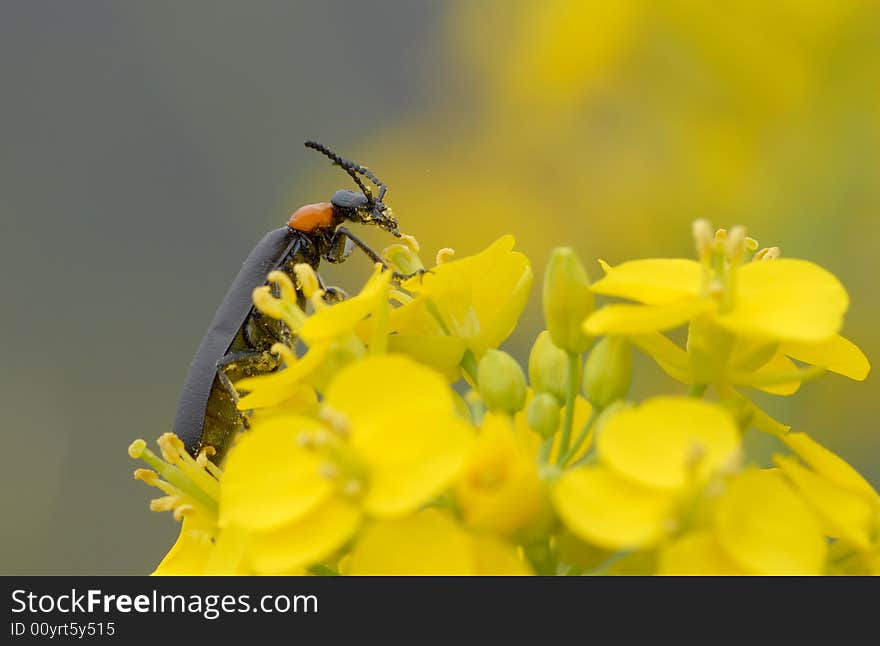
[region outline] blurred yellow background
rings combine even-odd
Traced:
[[[534,262],[538,281],[552,246],[572,245],[597,279],[599,256],[613,263],[636,257],[691,256],[690,222],[701,216],[722,227],[743,223],[760,243],[821,264],[842,279],[853,300],[844,332],[876,363],[880,354],[874,281],[880,276],[880,2],[852,0],[602,2],[579,0],[356,3],[338,1],[244,5],[231,2],[108,6],[88,2],[64,8],[30,5],[1,21],[0,51],[13,98],[2,122],[11,142],[2,153],[0,207],[5,224],[7,339],[13,341],[2,380],[7,403],[0,572],[144,572],[164,553],[175,530],[168,519],[147,512],[148,492],[131,481],[124,446],[137,435],[151,440],[168,429],[189,358],[239,264],[258,237],[299,204],[325,199],[347,179],[300,145],[315,137],[371,168],[390,186],[388,199],[404,230],[419,237],[427,260],[442,246],[470,253],[508,231]],[[877,376],[859,384],[834,375],[806,385],[793,398],[759,398],[771,412],[839,452],[880,485]],[[538,289],[507,349],[522,359],[542,326]],[[326,270],[331,281],[353,290],[365,279],[370,264],[355,256],[343,266]],[[635,395],[682,390],[643,360]],[[749,439],[759,454],[771,447],[762,437]],[[383,235],[371,230],[364,236],[381,248]]]

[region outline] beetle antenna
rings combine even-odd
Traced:
[[[363,183],[357,175],[359,173],[367,178],[380,189],[377,198],[381,203],[387,190],[387,186],[382,182],[367,168],[349,160],[345,159],[324,145],[316,141],[309,140],[304,143],[306,147],[317,151],[323,154],[329,158],[337,165],[344,169],[352,178],[370,202],[373,203],[373,197],[371,192]]]

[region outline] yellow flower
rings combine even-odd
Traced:
[[[530,263],[522,253],[513,251],[514,237],[506,234],[477,255],[441,263],[426,273],[410,279],[402,286],[415,297],[391,311],[389,348],[393,351],[403,352],[440,370],[454,381],[460,374],[459,365],[467,349],[479,359],[487,349],[495,348],[509,336],[525,306],[533,279]]]
[[[547,520],[549,507],[543,483],[539,477],[534,452],[514,431],[509,416],[489,413],[484,417],[478,438],[465,467],[454,484],[453,490],[465,522],[472,527],[505,535],[511,535],[535,526]]]
[[[470,429],[456,415],[452,394],[441,376],[407,358],[393,354],[364,358],[344,368],[328,387],[319,420],[297,415],[256,419],[252,429],[230,451],[221,482],[219,524],[222,529],[237,527],[248,535],[247,556],[257,573],[284,573],[328,559],[355,534],[364,517],[395,518],[409,514],[441,492],[456,476],[464,463],[472,440]]]
[[[404,519],[379,521],[367,527],[340,568],[344,575],[491,575],[514,576],[531,574],[529,567],[520,557],[514,547],[490,535],[470,534],[457,525],[447,514],[435,509],[429,509]]]
[[[564,523],[579,538],[610,550],[649,548],[676,529],[679,507],[693,489],[699,489],[715,472],[726,471],[735,466],[739,453],[739,435],[733,420],[722,408],[706,402],[685,398],[661,397],[647,401],[637,408],[620,410],[607,421],[598,433],[597,448],[598,464],[576,468],[562,473],[552,492],[554,505]]]
[[[714,239],[704,230],[709,224],[699,221],[695,224],[701,261],[682,259],[651,259],[626,262],[614,267],[600,261],[607,275],[592,285],[595,293],[633,300],[640,304],[610,304],[593,313],[583,322],[586,333],[597,335],[624,335],[653,357],[671,376],[687,383],[721,383],[731,385],[749,385],[778,394],[791,394],[808,374],[798,371],[791,358],[859,380],[866,378],[870,367],[860,349],[839,334],[848,305],[848,294],[834,275],[806,260],[776,258],[778,252],[757,254],[752,262],[743,262],[748,255],[748,241],[740,226],[729,233],[719,229]],[[660,332],[690,322],[687,353],[667,339]]]

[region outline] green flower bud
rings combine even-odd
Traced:
[[[591,351],[585,363],[583,378],[583,391],[586,398],[598,409],[604,409],[612,403],[626,396],[631,382],[632,372],[632,351],[629,343],[623,336],[606,336]]]
[[[572,248],[555,248],[550,257],[545,274],[543,288],[543,305],[546,324],[555,345],[570,353],[582,353],[590,346],[591,338],[585,335],[582,329],[583,320],[594,310],[594,299],[587,274]]]
[[[526,414],[529,427],[536,432],[543,438],[547,438],[553,435],[559,427],[560,419],[560,405],[554,396],[548,393],[539,393],[532,399],[527,408]]]
[[[505,352],[497,350],[488,350],[480,362],[478,368],[478,381],[480,392],[487,407],[491,411],[505,411],[511,413],[521,410],[525,403],[527,387],[524,373],[515,359]]]
[[[530,353],[528,367],[529,381],[535,393],[548,393],[554,396],[560,404],[566,400],[568,373],[568,359],[565,351],[554,345],[549,332],[545,330],[538,335]]]

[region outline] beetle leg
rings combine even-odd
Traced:
[[[348,238],[376,263],[380,263],[384,269],[388,269],[388,265],[378,253],[344,227],[339,227],[334,235],[331,244],[336,241],[337,237],[344,236]],[[394,271],[392,275],[393,279],[399,282],[402,282],[414,276],[422,276],[427,273],[432,273],[431,270],[420,269],[409,274]]]
[[[324,255],[324,259],[332,263],[339,263],[343,261],[350,255],[353,250],[353,241],[348,237],[337,230],[330,239],[329,250]]]
[[[319,287],[323,292],[323,301],[328,304],[332,305],[343,301],[348,298],[348,294],[341,288],[334,286],[329,286],[325,284],[321,276],[316,271],[316,276],[318,280]]]
[[[420,269],[408,274],[403,274],[399,272],[394,272],[393,278],[399,282],[403,282],[407,280],[416,276],[419,276],[420,280],[421,281],[425,274],[433,274],[434,272],[429,269]]]
[[[346,238],[359,248],[373,261],[380,264],[387,269],[387,265],[380,255],[345,227],[339,227],[331,240],[331,246],[340,244],[337,240]]]

